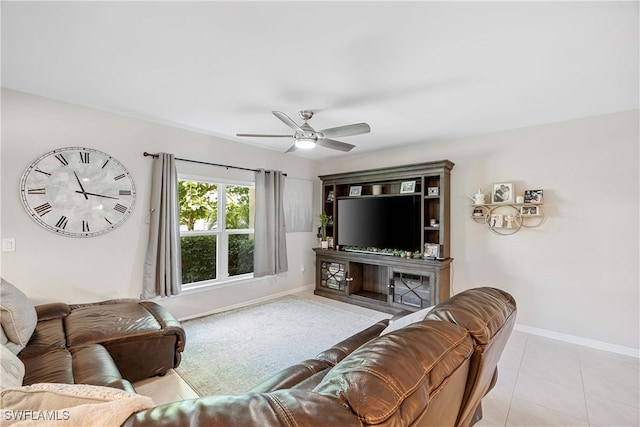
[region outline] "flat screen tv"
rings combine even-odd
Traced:
[[[421,235],[420,223],[421,211],[420,196],[415,195],[409,196],[395,196],[352,198],[342,198],[337,200],[337,206],[338,246],[353,246],[364,248],[390,249],[412,251],[420,249]]]

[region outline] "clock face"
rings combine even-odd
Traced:
[[[20,189],[23,204],[30,216],[40,225],[57,234],[72,237],[91,237],[107,233],[122,224],[133,210],[136,195],[133,178],[123,165],[108,154],[90,148],[70,147],[53,150],[43,155],[26,168],[21,180]]]

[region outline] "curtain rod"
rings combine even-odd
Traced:
[[[241,167],[230,165],[220,164],[195,160],[181,158],[175,157],[175,160],[180,161],[195,163],[213,166],[223,167],[228,169],[230,168],[249,171],[256,172],[261,172],[261,170]],[[156,158],[160,155],[156,154],[145,152],[142,154],[146,157],[150,156],[151,157]],[[284,176],[287,176],[287,173],[283,173]],[[269,173],[269,170],[264,172]]]

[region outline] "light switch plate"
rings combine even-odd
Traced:
[[[2,241],[2,251],[5,252],[12,252],[16,250],[15,247],[15,238],[3,238]]]

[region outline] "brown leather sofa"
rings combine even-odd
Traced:
[[[517,305],[509,293],[493,288],[476,288],[461,293],[438,305],[421,320],[384,335],[380,335],[387,326],[387,321],[380,322],[310,359],[288,368],[244,394],[209,396],[162,405],[133,414],[123,425],[127,427],[152,426],[364,426],[471,426],[482,417],[481,400],[495,384],[497,377],[497,363],[514,326]]]
[[[103,301],[98,303],[69,305],[62,303],[53,303],[36,306],[37,321],[36,328],[26,346],[18,355],[25,367],[24,385],[39,383],[88,384],[114,387],[133,392],[132,382],[157,375],[163,375],[170,369],[178,366],[185,343],[185,334],[178,321],[162,307],[152,302],[128,299]]]

